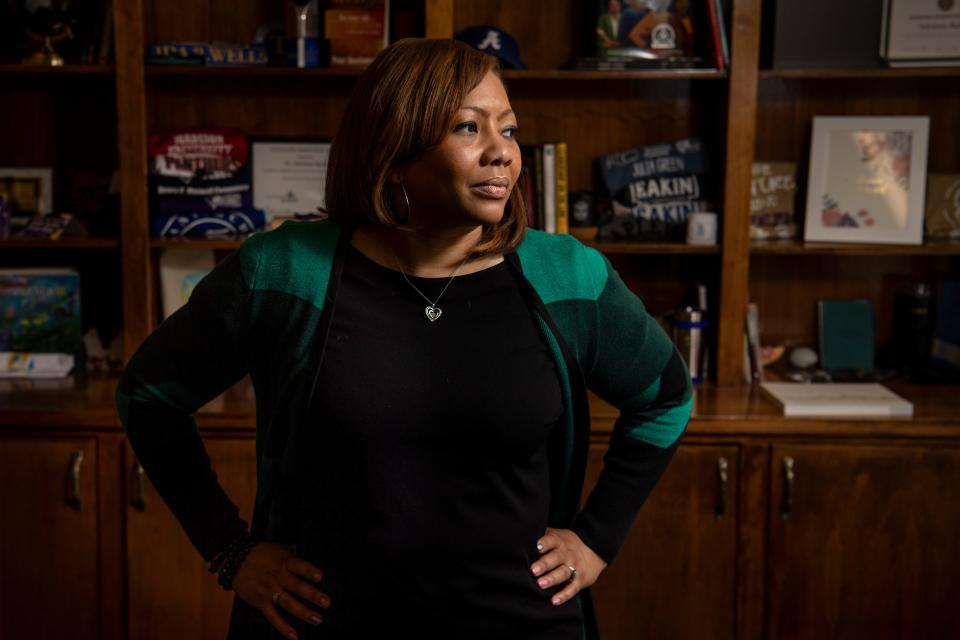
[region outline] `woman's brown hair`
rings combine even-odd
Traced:
[[[325,201],[330,219],[346,226],[379,224],[405,228],[391,206],[392,192],[388,185],[389,174],[441,142],[454,125],[455,117],[468,93],[491,71],[500,77],[497,60],[455,40],[410,38],[398,41],[381,52],[361,76],[350,98],[338,132],[332,143],[327,171]],[[521,182],[517,181],[510,195],[503,218],[496,224],[484,227],[482,236],[473,255],[507,252],[519,244],[526,229],[526,214]]]

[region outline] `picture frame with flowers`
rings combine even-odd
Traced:
[[[810,242],[882,243],[920,245],[923,239],[923,219],[929,134],[929,118],[925,116],[820,116],[814,118],[808,178],[804,240]]]

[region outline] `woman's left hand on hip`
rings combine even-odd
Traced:
[[[593,585],[608,564],[589,548],[571,529],[556,529],[548,527],[546,532],[537,542],[537,547],[542,556],[530,566],[530,570],[538,579],[538,585],[542,589],[565,583],[565,587],[551,598],[553,605],[560,605],[570,600],[581,590]]]

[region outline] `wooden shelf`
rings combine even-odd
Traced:
[[[184,65],[145,65],[145,74],[149,77],[304,77],[359,77],[365,69],[361,67],[335,68],[311,68],[303,69],[291,67],[257,66],[226,66]],[[602,71],[559,70],[551,69],[536,69],[532,70],[504,70],[504,77],[511,79],[562,81],[619,80],[720,80],[727,77],[727,73],[713,69],[690,69]]]
[[[150,77],[229,77],[286,78],[290,77],[305,78],[341,77],[354,78],[359,77],[365,68],[359,67],[327,68],[304,68],[254,65],[246,66],[214,65],[210,66],[200,65],[164,65],[145,65],[145,76]]]
[[[640,254],[697,254],[708,255],[720,253],[720,247],[716,245],[691,245],[683,243],[655,243],[633,242],[618,242],[584,241],[585,245],[592,247],[607,255]]]
[[[114,74],[114,65],[84,65],[80,64],[59,66],[34,65],[18,63],[0,63],[0,75],[33,76],[71,76],[75,75],[92,76],[109,76]]]
[[[56,240],[37,238],[20,238],[0,239],[0,249],[22,250],[33,249],[117,249],[121,245],[118,237],[88,237],[86,238],[65,238]]]
[[[665,69],[606,71],[534,69],[530,70],[504,70],[503,75],[508,79],[573,81],[610,80],[721,80],[727,77],[726,72],[713,69]]]
[[[708,383],[696,386],[693,416],[685,437],[736,436],[779,437],[833,435],[856,437],[905,437],[918,438],[957,437],[960,433],[960,396],[952,385],[931,385],[887,384],[891,389],[914,403],[915,415],[911,418],[785,418],[775,406],[763,396],[757,387],[749,385],[721,387]],[[52,430],[67,428],[121,429],[115,406],[116,378],[80,376],[60,381],[0,381],[0,427],[9,429]],[[200,409],[195,416],[199,425],[205,431],[253,431],[256,421],[255,397],[250,379],[246,377],[223,394]],[[618,414],[615,408],[590,393],[590,408],[595,436],[600,439],[608,438]]]
[[[863,256],[871,257],[884,256],[951,256],[960,255],[960,240],[946,240],[928,241],[922,245],[861,244],[839,243],[809,243],[793,240],[781,241],[753,241],[750,250],[753,255]]]
[[[152,238],[149,246],[153,249],[178,248],[196,248],[220,250],[233,250],[238,249],[249,236],[242,237],[244,238],[228,239],[209,239],[205,238],[189,239],[162,239]]]
[[[960,77],[960,66],[953,67],[911,67],[889,68],[839,69],[826,68],[822,69],[768,69],[760,70],[759,75],[760,80],[767,79],[874,79],[917,78],[928,77],[943,78]]]
[[[695,389],[694,408],[687,436],[805,436],[896,437],[955,437],[960,434],[960,397],[954,385],[917,385],[892,383],[885,385],[914,404],[914,417],[907,418],[785,418],[778,407],[764,397],[756,385],[721,387],[708,383],[699,385]],[[618,414],[616,409],[591,394],[590,407],[594,431],[605,437],[611,431]]]

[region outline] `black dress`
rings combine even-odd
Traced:
[[[545,532],[550,499],[547,438],[562,414],[561,391],[553,362],[507,263],[455,278],[438,303],[443,315],[433,323],[423,313],[427,303],[397,270],[387,269],[351,247],[347,256],[318,384],[310,446],[317,451],[298,518],[297,553],[325,571],[319,587],[331,596],[332,605],[317,628],[286,615],[302,638],[407,637],[580,639],[582,616],[576,599],[555,607],[549,600],[563,585],[541,591],[528,567],[537,559],[536,541]],[[410,277],[410,281],[433,301],[449,279]]]

